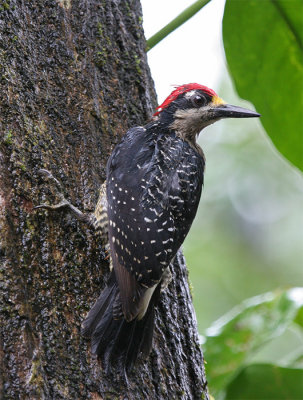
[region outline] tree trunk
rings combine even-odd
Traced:
[[[1,282],[0,399],[194,399],[207,398],[203,360],[197,337],[197,327],[187,280],[187,272],[183,257],[180,252],[174,264],[173,280],[166,292],[162,293],[160,305],[157,309],[153,350],[148,359],[138,364],[130,375],[128,385],[117,377],[105,376],[98,362],[90,355],[90,343],[80,335],[81,322],[104,286],[109,269],[102,247],[90,230],[62,212],[52,213],[32,210],[36,204],[55,201],[53,188],[38,175],[39,168],[47,168],[59,179],[65,189],[65,195],[75,205],[86,212],[94,210],[100,184],[104,181],[106,161],[114,145],[129,127],[142,124],[149,118],[155,105],[155,94],[146,59],[140,4],[138,0],[53,0],[37,1],[6,0],[0,2],[0,82],[1,86],[0,153],[0,245]]]

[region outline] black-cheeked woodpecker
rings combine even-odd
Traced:
[[[94,214],[86,215],[66,201],[63,196],[61,203],[55,206],[43,205],[37,207],[53,210],[66,207],[79,219],[88,223],[101,232],[108,244],[113,269],[107,285],[83,322],[82,331],[84,335],[91,337],[93,353],[97,355],[105,369],[110,370],[112,366],[116,366],[127,372],[131,369],[140,354],[147,356],[151,350],[154,325],[154,308],[158,301],[163,282],[167,277],[170,265],[188,233],[196,213],[202,189],[205,161],[203,152],[196,140],[198,135],[203,128],[223,118],[236,118],[259,117],[259,113],[227,104],[212,90],[195,82],[177,87],[156,111],[151,121],[147,125],[130,129],[115,148],[108,161],[106,187],[102,186],[98,203]]]

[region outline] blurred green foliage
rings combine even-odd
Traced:
[[[201,134],[200,142],[207,157],[205,185],[197,218],[185,244],[185,252],[194,289],[193,294],[200,332],[205,334],[206,340],[203,346],[210,392],[217,400],[224,399],[303,399],[303,308],[289,297],[290,291],[282,291],[288,287],[303,286],[302,268],[303,252],[303,217],[302,213],[303,195],[302,175],[279,156],[267,138],[258,121],[237,121],[222,121]],[[303,14],[303,2],[296,0],[261,1],[252,0],[244,1],[227,0],[223,26],[224,41],[229,69],[237,90],[242,97],[251,100],[262,115],[261,122],[278,150],[297,167],[303,167],[303,60],[302,56]],[[260,304],[243,303],[235,316],[225,324],[217,335],[210,335],[211,329],[206,329],[216,319],[246,298],[269,291],[273,291],[259,298]],[[220,91],[227,102],[249,107],[246,103],[230,96],[233,90],[229,77],[224,77],[224,85]]]
[[[235,382],[243,384],[250,370],[244,372],[245,379],[239,377],[255,352],[270,340],[284,333],[286,329],[296,321],[299,310],[303,311],[303,288],[296,288],[286,291],[271,292],[251,299],[244,302],[211,326],[206,332],[206,340],[204,344],[204,354],[207,361],[207,375],[212,394],[217,398],[223,390],[233,393],[238,390],[238,386]],[[271,392],[276,393],[276,397],[267,397],[263,392],[263,397],[254,398],[286,398],[278,396],[282,389],[275,385],[271,385]],[[303,347],[297,349],[292,355],[293,360],[303,356]],[[288,370],[281,370],[280,375],[285,377],[291,375]],[[266,371],[270,374],[274,373],[271,366],[268,372],[266,367]],[[300,381],[300,388],[302,388],[303,381]],[[264,380],[269,378],[264,375]],[[300,374],[303,376],[303,369]]]
[[[262,400],[303,399],[303,282],[302,271],[303,249],[303,194],[302,175],[287,162],[303,170],[303,0],[227,0],[223,20],[223,38],[229,70],[237,91],[242,97],[251,101],[262,115],[261,122],[266,130],[266,134],[257,120],[222,121],[204,131],[199,140],[207,159],[204,189],[198,213],[184,247],[190,271],[189,277],[193,287],[193,296],[206,362],[206,368],[210,392],[218,400]],[[234,95],[232,84],[226,72],[223,86],[219,92],[228,103],[251,107]],[[259,295],[248,301],[242,300]],[[276,148],[285,158],[281,157]]]
[[[274,151],[259,123],[255,121],[231,121],[221,121],[201,134],[200,143],[205,151],[207,162],[204,187],[198,214],[184,246],[185,254],[189,268],[189,278],[193,285],[193,297],[200,333],[206,335],[207,329],[215,320],[249,297],[269,291],[276,300],[280,290],[303,285],[302,269],[303,249],[303,217],[302,213],[303,195],[302,176]],[[207,374],[210,392],[218,400],[226,398],[257,399],[271,399],[269,387],[275,388],[285,397],[280,397],[275,393],[277,399],[303,399],[303,391],[301,397],[292,397],[294,392],[303,390],[298,380],[294,387],[291,378],[301,373],[303,366],[303,308],[296,312],[282,302],[277,305],[277,322],[265,341],[263,332],[258,330],[265,314],[258,307],[246,311],[254,313],[249,320],[254,330],[254,344],[247,340],[251,338],[233,329],[225,330],[223,340],[229,350],[225,351],[212,341],[201,344],[205,354]],[[258,388],[249,395],[250,389],[240,394],[245,381],[256,378],[254,366],[262,368],[263,378],[255,382]],[[231,97],[231,86],[225,84],[220,91],[228,102],[245,106],[245,102]],[[278,375],[281,380],[281,385],[276,385],[272,379]],[[283,318],[290,322],[281,329]],[[227,366],[231,374],[224,376]],[[244,302],[242,313],[246,314]],[[222,376],[217,376],[218,370],[222,372]],[[251,380],[247,387],[253,387]],[[281,316],[278,310],[281,304]],[[229,362],[224,365],[224,358]]]
[[[303,286],[302,268],[303,248],[303,217],[302,213],[303,195],[302,176],[281,158],[274,150],[257,120],[224,120],[210,127],[200,135],[199,141],[206,155],[205,183],[198,212],[191,230],[185,242],[184,249],[190,272],[189,276],[194,288],[193,294],[200,332],[202,332],[216,319],[246,298],[282,287]],[[252,107],[234,96],[230,80],[225,75],[224,84],[219,91],[223,98],[230,103],[246,107]]]
[[[223,31],[224,45],[228,64],[238,92],[240,96],[251,101],[262,115],[262,122],[268,134],[279,151],[295,165],[303,170],[303,37],[303,0],[277,0],[273,1],[265,0],[247,0],[243,1],[233,0],[227,0],[225,8],[223,23]]]
[[[262,364],[254,364],[244,368],[227,390],[226,400],[241,400],[245,399],[250,400],[262,399],[271,400],[301,400],[303,391],[303,369],[288,368],[278,367],[274,365]]]

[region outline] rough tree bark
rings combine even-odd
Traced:
[[[40,168],[47,168],[60,180],[65,189],[65,195],[83,211],[93,211],[100,184],[104,181],[106,162],[113,146],[130,126],[144,123],[150,116],[155,103],[155,95],[145,53],[145,41],[141,24],[142,18],[139,0],[50,0],[40,1],[0,0],[0,82],[1,86],[0,145],[0,238],[1,289],[0,397],[6,399],[192,399],[207,398],[203,360],[197,337],[197,329],[183,256],[179,254],[175,264],[173,281],[163,296],[157,312],[153,351],[148,359],[137,367],[130,376],[128,386],[116,377],[107,377],[90,353],[90,343],[80,336],[80,323],[100,292],[108,275],[108,265],[103,250],[91,231],[63,213],[51,214],[33,210],[34,206],[46,201],[55,201],[53,189],[37,174]]]

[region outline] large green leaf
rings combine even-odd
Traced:
[[[246,301],[240,306],[236,308],[216,322],[207,331],[206,341],[203,347],[206,363],[207,374],[211,393],[215,395],[226,388],[229,383],[239,372],[249,358],[255,351],[274,337],[282,334],[285,330],[295,319],[303,303],[303,288],[295,288],[284,292],[268,293]]]
[[[290,161],[299,168],[303,169],[303,0],[226,0],[223,24],[223,37],[227,61],[238,92],[240,96],[253,102],[258,112],[262,114],[261,120],[268,134],[279,151]]]
[[[266,364],[255,364],[244,368],[241,372],[229,386],[227,391],[226,400],[303,400],[303,369],[284,368]]]

